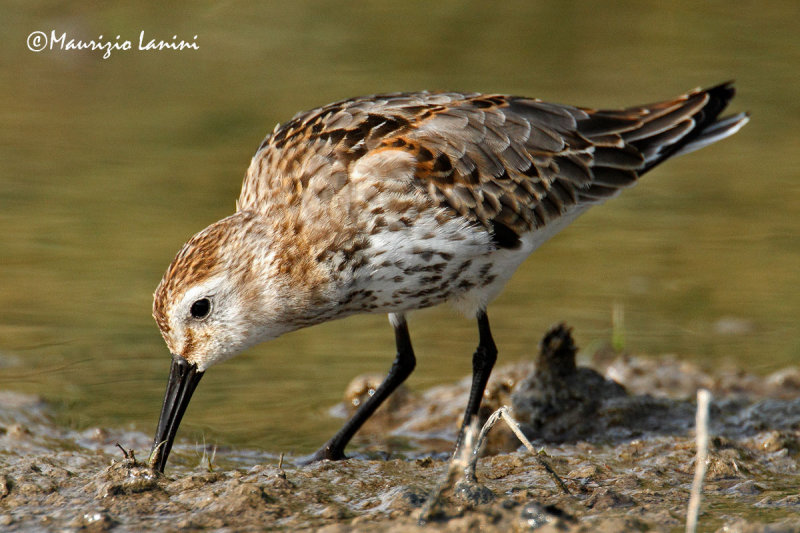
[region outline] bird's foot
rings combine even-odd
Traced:
[[[303,465],[307,465],[316,462],[326,460],[335,461],[347,459],[342,449],[340,449],[329,444],[326,444],[313,454],[309,455],[298,460],[298,464]]]

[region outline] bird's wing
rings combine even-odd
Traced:
[[[729,83],[706,90],[696,89],[672,100],[620,110],[596,110],[548,103],[535,99],[501,95],[446,93],[397,94],[355,98],[300,114],[266,138],[253,161],[260,164],[245,177],[239,209],[267,201],[267,189],[284,195],[312,185],[335,189],[346,184],[349,168],[360,159],[383,149],[410,153],[416,161],[413,184],[433,201],[486,228],[500,247],[515,247],[523,233],[544,226],[576,205],[603,201],[636,182],[638,176],[670,156],[691,151],[736,132],[748,118],[743,114],[717,121],[718,116],[735,92]]]

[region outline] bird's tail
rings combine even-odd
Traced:
[[[644,157],[644,164],[638,171],[639,176],[669,158],[697,150],[734,134],[749,121],[748,113],[741,113],[722,118],[718,118],[735,94],[732,82],[727,82],[708,89],[696,89],[671,100],[619,110],[599,110],[590,113],[590,118],[581,125],[590,133],[589,138],[599,138],[612,132],[622,137],[625,143],[634,146]]]
[[[727,82],[705,90],[695,90],[671,102],[667,102],[668,107],[677,107],[668,114],[684,115],[670,131],[676,131],[673,138],[666,132],[655,131],[639,141],[639,146],[645,156],[645,167],[642,172],[649,170],[666,159],[695,151],[734,134],[749,121],[749,114],[741,113],[720,119],[719,116],[735,95],[735,89],[732,82]],[[645,123],[642,129],[647,131],[654,123],[658,131],[657,123],[662,120],[656,119]],[[676,130],[685,128],[685,133],[679,134]]]

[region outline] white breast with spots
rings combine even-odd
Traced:
[[[392,224],[369,237],[369,248],[364,251],[369,262],[354,277],[354,285],[361,293],[368,311],[381,312],[401,312],[436,305],[491,282],[491,255],[493,247],[489,234],[481,228],[468,226],[456,218],[435,217],[439,209],[434,208],[418,214],[410,225]],[[367,293],[364,299],[363,290]]]

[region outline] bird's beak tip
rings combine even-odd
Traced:
[[[177,430],[194,391],[204,373],[197,370],[197,365],[188,363],[183,357],[173,354],[167,387],[149,461],[149,465],[154,471],[163,473]]]

